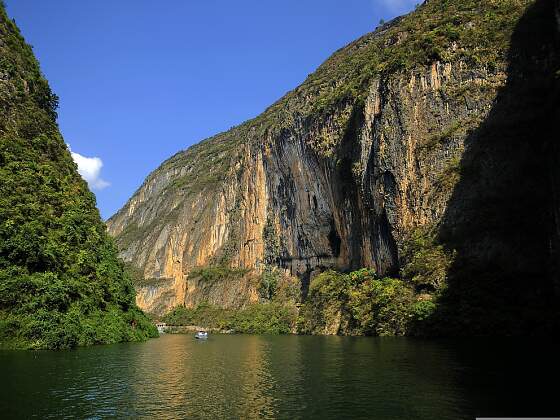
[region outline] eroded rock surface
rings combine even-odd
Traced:
[[[549,26],[557,24],[548,4],[532,1],[431,1],[426,3],[411,14],[389,23],[340,50],[302,84],[256,118],[175,155],[153,172],[125,206],[108,221],[109,232],[116,238],[123,258],[140,268],[145,278],[162,280],[158,285],[138,288],[138,305],[151,311],[162,312],[178,304],[194,305],[205,300],[226,307],[238,307],[259,300],[255,278],[266,267],[276,267],[286,274],[300,279],[304,296],[312,274],[330,267],[345,271],[369,266],[382,275],[397,275],[407,263],[407,244],[414,232],[435,230],[452,215],[460,224],[462,208],[469,208],[468,200],[485,188],[483,182],[470,186],[463,206],[456,187],[467,175],[464,166],[465,150],[486,136],[479,129],[490,117],[514,72],[549,74],[555,62],[544,46],[535,60],[539,68],[511,69],[512,39],[522,17],[537,7],[538,19],[550,19]],[[223,264],[252,270],[252,275],[234,284],[204,286],[188,275],[192,268]],[[493,156],[487,164],[500,165]],[[485,171],[483,176],[492,178],[492,171]],[[437,287],[439,279],[425,287]],[[453,250],[446,246],[445,252],[453,256]]]

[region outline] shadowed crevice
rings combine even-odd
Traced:
[[[558,329],[558,275],[559,207],[558,194],[560,182],[557,120],[559,112],[558,89],[558,33],[554,14],[555,2],[543,0],[535,3],[520,20],[513,34],[508,58],[507,83],[499,92],[494,105],[485,121],[468,136],[460,166],[460,179],[453,192],[439,230],[438,240],[448,251],[456,251],[456,257],[448,273],[448,286],[439,302],[439,308],[433,319],[439,334],[515,334],[542,333]]]

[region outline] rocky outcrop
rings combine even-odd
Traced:
[[[550,7],[530,0],[512,2],[432,1],[420,6],[415,12],[381,27],[332,55],[304,84],[288,94],[255,119],[175,155],[153,172],[126,205],[108,221],[109,232],[116,238],[123,258],[140,268],[147,279],[168,279],[164,295],[176,297],[159,306],[163,310],[177,304],[193,305],[193,292],[201,286],[188,275],[194,267],[218,265],[247,268],[257,277],[266,267],[274,267],[300,279],[304,297],[312,275],[327,268],[346,270],[369,266],[382,275],[398,275],[412,261],[411,238],[426,234],[447,261],[440,264],[446,271],[454,257],[454,250],[438,237],[438,229],[450,214],[450,200],[461,213],[456,197],[457,185],[468,175],[461,166],[468,145],[485,136],[476,130],[489,118],[510,76],[511,39],[520,18],[534,7]],[[259,299],[253,288],[234,285],[241,296],[236,303],[226,297],[228,286],[203,292],[197,299],[213,301],[226,307]],[[139,306],[147,307],[157,299],[140,289]],[[440,280],[429,280],[417,285],[430,292],[441,286]],[[434,277],[411,268],[406,270],[414,278]],[[433,255],[432,250],[417,255]]]

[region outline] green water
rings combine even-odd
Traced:
[[[165,335],[145,343],[121,344],[58,352],[28,352],[0,351],[0,418],[108,418],[251,418],[320,419],[361,418],[384,419],[457,419],[478,416],[550,416],[560,411],[556,403],[557,388],[546,383],[547,378],[557,381],[556,370],[543,348],[553,352],[553,346],[535,342],[520,344],[515,340],[492,342],[485,340],[463,341],[429,341],[400,338],[359,338],[337,337],[217,335],[202,343],[189,335]]]

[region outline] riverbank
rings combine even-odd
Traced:
[[[424,336],[437,304],[433,295],[416,293],[413,287],[405,281],[391,278],[378,278],[373,271],[366,269],[346,274],[333,271],[327,271],[315,277],[311,282],[307,296],[302,303],[298,301],[302,298],[287,300],[274,297],[271,301],[264,301],[239,309],[226,309],[204,303],[192,308],[181,306],[176,307],[162,319],[167,325],[182,326],[204,326],[204,329],[231,330],[238,333],[261,334],[288,334],[368,336]]]
[[[270,302],[272,303],[257,304],[236,310],[220,308],[207,304],[201,304],[193,308],[179,306],[163,317],[162,321],[180,331],[193,332],[193,328],[203,329],[211,332],[216,331],[231,331],[236,333],[259,334],[288,334],[294,332],[298,314],[297,307],[293,304]]]
[[[203,327],[195,325],[166,325],[164,328],[164,333],[171,334],[193,334],[199,331],[206,331],[210,333],[217,334],[235,334],[236,331],[229,329],[225,329],[213,327]]]

